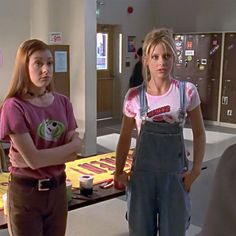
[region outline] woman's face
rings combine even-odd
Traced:
[[[30,79],[32,83],[35,87],[42,88],[44,87],[45,88],[49,85],[52,79],[53,73],[53,58],[51,53],[49,50],[46,50],[42,51],[36,51],[30,56],[29,60],[29,64],[28,69],[29,67],[29,73]]]
[[[156,45],[152,47],[151,47],[149,55],[148,55],[146,60],[146,64],[149,68],[151,76],[151,78],[158,78],[163,79],[168,78],[172,70],[174,60],[173,55],[173,54],[170,48],[166,46],[162,43],[160,43]]]

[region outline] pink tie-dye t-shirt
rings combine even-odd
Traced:
[[[147,101],[148,105],[148,110],[146,120],[153,121],[165,121],[171,123],[177,122],[179,113],[180,104],[180,100],[179,81],[172,78],[170,87],[168,91],[164,94],[159,96],[155,96],[151,95],[146,92]],[[129,89],[125,97],[123,108],[123,114],[129,117],[135,118],[138,134],[141,127],[142,118],[141,120],[140,113],[139,88],[138,86],[133,88]],[[200,100],[198,92],[196,86],[189,82],[186,82],[185,92],[186,96],[186,112],[191,111],[195,108],[200,105]]]

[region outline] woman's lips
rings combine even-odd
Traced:
[[[160,69],[158,69],[158,72],[164,73],[165,71],[166,73],[166,69],[164,68]]]

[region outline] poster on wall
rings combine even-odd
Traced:
[[[136,52],[136,48],[135,46],[136,42],[135,44],[136,38],[136,36],[128,36],[128,52]]]
[[[55,72],[67,72],[67,52],[65,51],[55,51],[55,55],[54,53],[55,59]]]

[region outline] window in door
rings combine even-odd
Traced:
[[[97,25],[96,46],[96,53],[97,59],[96,57],[97,64],[96,69],[97,67],[97,77],[100,78],[108,78],[113,76],[113,26],[109,25]]]
[[[107,70],[108,68],[108,34],[106,33],[97,33],[97,70]]]

